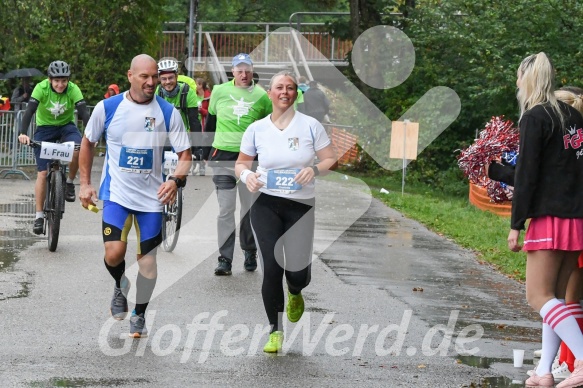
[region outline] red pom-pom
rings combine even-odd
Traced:
[[[500,161],[503,152],[518,152],[519,132],[511,120],[504,120],[503,116],[498,117],[493,117],[486,125],[485,129],[480,132],[479,137],[471,146],[461,152],[458,158],[458,165],[466,177],[473,183],[479,186],[487,188],[487,192],[493,202],[502,202],[511,200],[512,196],[512,190],[504,186],[499,182],[489,179],[486,173],[486,166],[490,165],[493,161]]]

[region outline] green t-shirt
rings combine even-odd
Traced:
[[[186,130],[189,131],[190,129],[189,125],[188,118],[185,112],[181,110],[180,100],[181,98],[182,90],[185,85],[184,83],[178,82],[179,90],[177,94],[173,97],[165,97],[160,94],[160,86],[159,84],[156,90],[156,94],[161,95],[165,100],[173,105],[180,111],[181,117],[185,126]],[[186,108],[197,108],[198,97],[195,90],[189,87],[189,89],[186,98]]]
[[[214,87],[211,96],[208,110],[209,114],[216,115],[217,120],[215,137],[212,146],[217,149],[232,152],[239,152],[243,134],[248,126],[252,123],[267,116],[272,110],[272,104],[265,90],[259,87],[242,88],[234,86],[234,80]]]
[[[298,88],[297,92],[298,94],[295,102],[294,103],[294,109],[297,110],[298,104],[303,103],[304,103],[304,98],[302,90]]]
[[[69,81],[67,87],[63,93],[56,93],[51,87],[49,79],[46,79],[36,85],[32,93],[31,97],[39,101],[39,105],[36,112],[36,122],[37,126],[62,126],[74,121],[75,104],[84,99],[82,93],[77,85]]]

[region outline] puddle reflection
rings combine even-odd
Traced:
[[[491,377],[487,378],[483,378],[477,383],[472,382],[469,387],[472,388],[511,388],[524,387],[524,381],[520,380],[512,379],[505,377]]]
[[[149,383],[150,381],[142,378],[130,379],[101,379],[67,378],[52,378],[47,381],[35,381],[30,383],[30,387],[82,387],[105,386],[119,386],[132,384]]]
[[[456,357],[461,363],[470,366],[487,369],[493,364],[498,363],[508,364],[512,364],[513,362],[512,358],[502,358],[470,356],[460,356],[462,355]],[[525,359],[524,362],[525,365],[533,365],[533,360]]]

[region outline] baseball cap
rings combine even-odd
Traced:
[[[243,63],[248,65],[253,66],[253,63],[250,56],[248,54],[242,53],[238,53],[232,60],[232,66],[234,67],[238,65]]]

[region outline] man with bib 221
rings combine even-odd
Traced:
[[[235,242],[235,216],[237,191],[238,191],[241,205],[240,244],[245,256],[244,268],[248,271],[255,271],[257,266],[257,249],[251,228],[248,211],[252,201],[252,195],[243,183],[238,181],[234,174],[234,166],[239,154],[242,136],[248,126],[255,121],[267,116],[272,110],[271,103],[265,91],[261,87],[256,87],[253,81],[253,64],[248,54],[241,53],[236,55],[232,61],[233,80],[214,87],[210,99],[205,132],[216,132],[208,160],[209,166],[213,168],[213,180],[215,184],[219,206],[219,214],[217,220],[219,251],[218,265],[215,271],[215,275],[231,275],[232,264]]]
[[[142,54],[133,58],[128,74],[130,89],[126,92],[101,101],[96,105],[83,138],[80,156],[80,178],[81,182],[80,199],[83,206],[95,205],[97,193],[91,183],[91,172],[94,142],[100,139],[102,132],[106,133],[107,148],[98,199],[103,200],[102,232],[105,249],[104,263],[106,268],[115,281],[114,291],[110,308],[112,316],[117,319],[123,319],[128,311],[127,293],[130,286],[128,279],[124,276],[128,234],[133,222],[136,228],[138,243],[137,259],[139,267],[136,283],[136,306],[130,318],[130,337],[138,338],[147,335],[145,324],[145,312],[155,286],[157,277],[156,251],[163,238],[161,229],[163,206],[174,201],[179,187],[183,187],[192,162],[189,141],[182,119],[174,106],[154,94],[158,78],[157,63],[152,57]],[[162,175],[162,161],[163,147],[168,137],[180,160],[174,175],[164,182]]]
[[[192,88],[186,83],[178,82],[178,62],[172,58],[160,59],[158,65],[158,71],[160,83],[155,93],[176,107],[179,111],[185,127],[186,131],[190,133],[191,149],[192,155],[199,159],[202,163],[202,146],[193,146],[196,144],[201,144],[202,138],[202,129],[198,114],[198,100],[196,90]]]
[[[34,135],[34,140],[39,142],[74,141],[77,146],[81,143],[81,135],[75,123],[75,108],[84,125],[86,125],[90,117],[82,93],[77,85],[69,81],[71,73],[69,65],[65,62],[59,60],[51,63],[48,68],[48,78],[35,86],[24,114],[18,140],[23,144],[29,144],[30,139],[27,133],[32,117],[36,112],[36,119],[37,129]],[[35,187],[36,213],[33,230],[35,234],[43,233],[44,215],[43,209],[46,192],[47,166],[48,160],[40,158],[41,149],[38,147],[34,149],[38,172]],[[70,165],[66,186],[65,200],[69,202],[75,202],[75,192],[74,181],[78,168],[79,151],[75,151]]]

